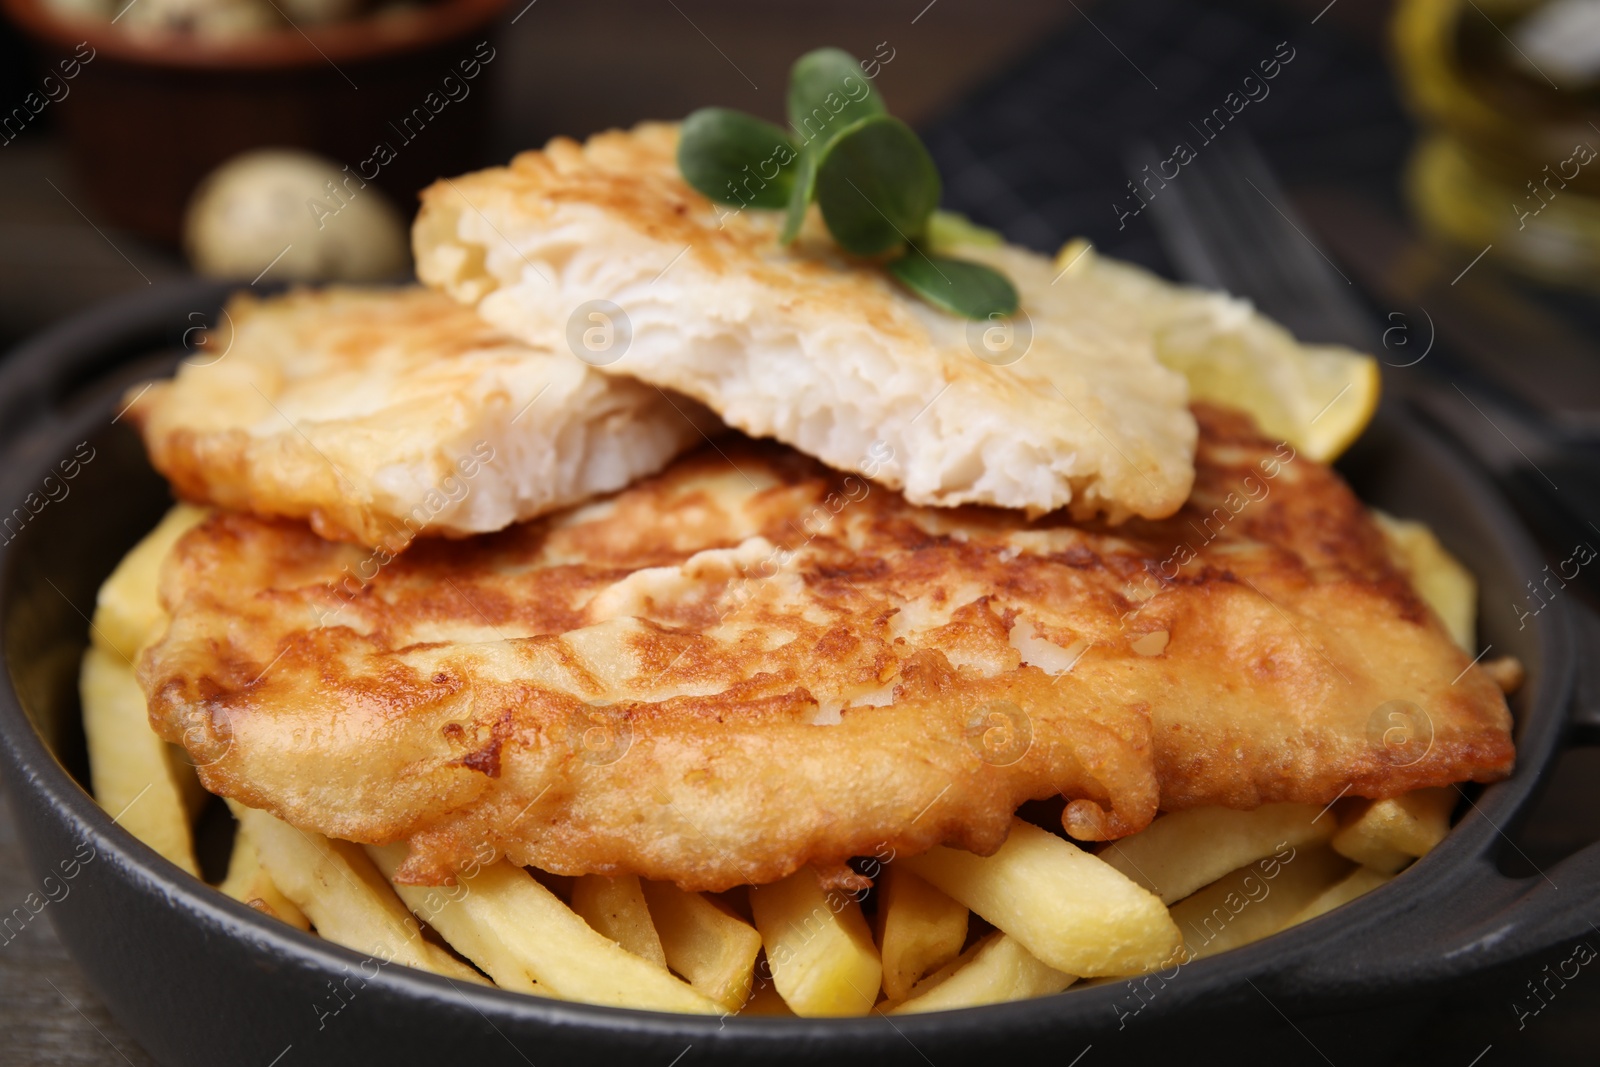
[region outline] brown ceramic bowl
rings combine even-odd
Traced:
[[[0,0],[0,7],[32,37],[51,73],[62,61],[89,56],[51,110],[63,133],[70,158],[100,217],[116,226],[163,242],[177,243],[184,205],[198,182],[221,161],[250,148],[272,146],[304,147],[357,170],[384,143],[395,156],[373,178],[408,213],[417,191],[437,177],[483,162],[493,24],[508,0],[435,0],[409,11],[314,27],[290,27],[218,41],[183,33],[133,33],[102,21],[63,19],[42,0]]]

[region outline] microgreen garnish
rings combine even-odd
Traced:
[[[856,59],[840,49],[824,48],[805,54],[792,66],[787,98],[789,132],[734,109],[706,108],[694,112],[683,123],[677,160],[685,181],[708,198],[746,208],[786,210],[780,241],[788,245],[797,237],[811,202],[817,202],[829,233],[844,251],[861,257],[896,253],[884,266],[904,286],[938,308],[975,320],[1015,313],[1018,303],[1017,290],[1002,274],[982,264],[929,251],[954,241],[988,233],[936,210],[942,187],[936,166],[914,130],[891,115]]]
[[[1001,273],[976,262],[913,250],[889,263],[886,267],[894,277],[934,306],[969,319],[982,320],[996,314],[1004,316],[1014,314],[1018,306],[1018,295],[1012,283]]]
[[[903,122],[885,114],[860,120],[834,139],[818,162],[814,193],[827,227],[840,246],[853,254],[865,256],[880,254],[908,242],[912,233],[920,235],[937,204],[942,190],[937,169],[916,134]]]
[[[703,108],[690,115],[682,125],[678,161],[681,172],[690,185],[713,199],[760,208],[783,208],[789,203],[789,190],[796,170],[791,165],[798,154],[781,128],[742,112],[724,108]]]
[[[786,101],[788,119],[794,131],[816,149],[825,148],[832,139],[859,120],[888,113],[886,104],[869,79],[863,77],[861,64],[852,55],[838,48],[820,48],[802,56],[792,65]]]

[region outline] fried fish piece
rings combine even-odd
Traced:
[[[230,300],[223,320],[172,379],[133,389],[129,415],[141,430],[153,463],[185,498],[265,515],[307,519],[325,537],[399,550],[417,534],[463,535],[492,530],[612,491],[661,468],[716,423],[699,405],[638,382],[599,375],[565,351],[536,349],[496,331],[459,304],[427,289],[332,287],[261,299],[242,293]]]
[[[876,442],[893,451],[876,476],[915,503],[948,506],[977,503],[1045,512],[1068,505],[1076,516],[1163,516],[1176,511],[1189,492],[1196,432],[1183,376],[1159,363],[1151,337],[1082,286],[1052,284],[1059,274],[1048,259],[1017,247],[963,248],[960,254],[995,265],[1018,286],[1022,311],[1011,324],[969,321],[937,310],[891,281],[880,266],[844,257],[815,218],[793,249],[779,247],[780,213],[715,205],[682,180],[675,161],[676,125],[647,124],[597,135],[583,145],[562,137],[503,166],[440,182],[426,190],[412,237],[420,279],[477,308],[488,321],[531,343],[571,349],[608,373],[629,375],[694,397],[752,436],[777,438],[841,470],[854,470]]]
[[[156,729],[188,745],[208,788],[332,836],[366,842],[408,841],[406,879],[443,880],[484,846],[557,874],[632,873],[704,891],[774,881],[808,862],[847,882],[846,860],[887,846],[909,854],[943,843],[992,852],[1021,801],[1065,795],[1064,825],[1079,839],[1112,838],[1144,827],[1157,809],[1378,796],[1508,773],[1513,756],[1506,702],[1396,570],[1367,511],[1334,472],[1260,437],[1245,416],[1197,407],[1203,429],[1195,497],[1173,518],[1109,526],[986,508],[926,509],[776,445],[736,440],[697,452],[610,499],[472,541],[423,541],[362,582],[360,550],[319,540],[301,525],[219,513],[184,537],[165,564],[160,592],[172,623],[140,666]],[[1395,743],[1387,713],[1398,706],[1427,728],[1427,744]]]

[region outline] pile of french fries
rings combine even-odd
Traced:
[[[1385,800],[1344,799],[1327,808],[1284,803],[1243,812],[1211,807],[1163,815],[1142,832],[1091,851],[1018,818],[1000,851],[986,858],[942,846],[917,856],[881,855],[871,862],[872,894],[826,890],[808,868],[776,883],[719,894],[696,893],[630,876],[558,879],[490,857],[461,871],[454,885],[429,887],[394,883],[404,845],[366,846],[325,838],[229,800],[238,827],[221,891],[272,917],[362,953],[377,967],[395,963],[540,996],[663,1011],[831,1016],[938,1011],[1054,994],[1082,979],[1108,979],[1168,968],[1261,938],[1329,911],[1384,883],[1444,838],[1458,794],[1435,788]],[[125,559],[101,589],[80,682],[95,797],[122,825],[166,858],[198,878],[191,825],[207,796],[182,751],[153,734],[132,664],[166,624],[155,591],[160,564],[176,540],[206,512],[180,505]],[[1470,639],[1475,596],[1472,580],[1421,527],[1389,521],[1393,545],[1430,599],[1454,633]]]

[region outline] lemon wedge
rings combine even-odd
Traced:
[[[1219,292],[1175,285],[1139,267],[1098,255],[1087,240],[1079,238],[1064,246],[1056,260],[1059,284],[1085,287],[1108,308],[1110,321],[1121,320],[1152,339],[1159,361],[1186,376],[1192,398],[1249,411],[1264,433],[1285,440],[1316,461],[1331,462],[1359,437],[1377,409],[1381,378],[1374,358],[1341,346],[1300,344],[1288,331],[1258,312],[1248,302]]]

